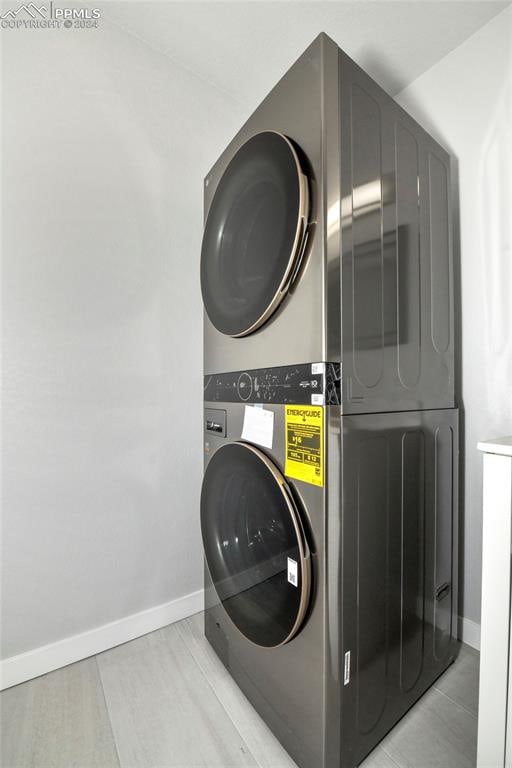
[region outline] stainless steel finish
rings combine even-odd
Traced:
[[[457,647],[457,411],[450,410],[342,416],[338,407],[325,408],[326,488],[320,488],[298,481],[287,481],[304,509],[311,556],[313,587],[310,607],[301,631],[287,644],[275,649],[262,649],[246,640],[234,626],[218,601],[206,568],[206,636],[238,684],[299,766],[303,768],[354,768],[455,658]],[[284,406],[270,405],[274,415],[274,448],[266,454],[279,470],[284,467]],[[228,416],[227,442],[240,440],[245,406],[241,403],[224,403]],[[205,464],[226,441],[208,434],[205,445]],[[344,686],[344,658],[350,650],[350,681]]]
[[[324,645],[324,622],[325,618],[323,573],[326,566],[323,548],[319,546],[325,535],[325,489],[299,482],[289,481],[306,513],[305,526],[308,531],[313,582],[313,589],[307,618],[300,632],[288,644],[272,649],[263,649],[248,641],[234,626],[219,601],[205,564],[206,636],[242,689],[293,758],[301,766],[300,755],[308,756],[305,765],[321,768],[316,758],[322,754],[324,721],[323,680],[325,658]],[[271,461],[280,470],[284,470],[284,406],[272,405],[267,407],[274,412],[274,438],[272,451],[266,451]],[[227,410],[228,442],[240,440],[242,431],[245,405],[236,403],[227,403],[220,406]],[[204,465],[226,441],[208,434]]]
[[[342,689],[342,765],[357,765],[454,658],[457,652],[458,470],[458,411],[445,409],[402,413],[355,415],[342,418],[343,439],[342,542],[339,555],[342,563],[342,648],[352,650],[354,656],[353,683]]]
[[[321,224],[323,163],[324,151],[322,136],[322,100],[323,46],[315,42],[273,90],[235,137],[207,176],[208,183],[204,188],[204,212],[206,220],[216,187],[229,162],[237,151],[249,138],[262,131],[271,130],[287,136],[298,146],[304,155],[303,170],[309,181],[311,199],[309,220],[311,227],[298,279],[273,315],[261,328],[242,338],[234,338],[218,333],[206,315],[204,322],[204,374],[321,360],[325,360],[323,322],[324,249]],[[307,93],[307,107],[303,96]]]
[[[310,230],[299,275],[283,299],[286,285],[280,286],[280,307],[254,332],[242,338],[232,338],[219,333],[205,316],[204,335],[204,374],[321,361],[343,364],[341,409],[344,414],[454,407],[453,269],[450,200],[450,164],[448,154],[414,120],[325,35],[320,35],[273,89],[229,145],[208,176],[204,202],[206,217],[217,185],[234,153],[253,135],[269,129],[287,136],[300,148],[300,162],[308,177],[311,196]]]
[[[335,381],[336,397],[324,409],[324,488],[290,479],[291,493],[299,498],[306,514],[305,531],[311,552],[312,585],[310,606],[300,631],[288,643],[271,651],[252,645],[232,626],[205,570],[206,636],[227,669],[300,768],[355,768],[454,659],[457,653],[458,539],[458,416],[454,400],[453,275],[450,200],[450,159],[447,153],[328,37],[320,34],[252,115],[209,174],[205,188],[205,216],[224,170],[237,149],[256,132],[273,129],[289,137],[299,149],[299,159],[309,181],[311,197],[310,230],[303,263],[285,299],[264,325],[242,339],[223,336],[204,317],[205,381],[216,381],[204,406],[227,410],[226,438],[208,432],[205,443],[205,464],[222,445],[241,439],[245,403],[236,401],[230,377],[210,377],[236,371],[245,383],[257,380],[248,371],[323,362]],[[274,412],[274,438],[268,458],[284,473],[285,459],[284,404],[264,404]],[[272,380],[272,373],[258,371],[258,379]],[[239,398],[254,399],[246,386]]]
[[[339,49],[329,38],[323,37],[320,41],[323,65],[321,83],[322,123],[322,167],[321,226],[325,258],[323,296],[325,316],[323,349],[325,361],[340,362],[342,316],[340,299],[341,295],[341,188],[340,125],[340,82]]]
[[[352,61],[340,51],[342,235],[343,411],[347,413],[454,407],[453,271],[449,191],[450,185],[450,163],[448,154],[403,110]]]

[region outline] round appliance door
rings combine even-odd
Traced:
[[[205,473],[201,497],[201,528],[207,564],[216,591],[229,617],[243,635],[258,646],[275,647],[290,641],[301,627],[309,601],[311,582],[310,556],[297,507],[282,474],[263,453],[249,444],[235,442],[223,446],[212,456]]]
[[[284,135],[266,130],[254,136],[243,145],[231,160],[218,184],[208,214],[203,237],[201,257],[201,285],[205,309],[213,325],[222,333],[234,337],[245,336],[260,327],[277,308],[284,297],[300,263],[306,239],[308,202],[308,186],[293,145]]]

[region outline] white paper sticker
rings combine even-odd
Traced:
[[[324,405],[324,395],[322,394],[312,394],[311,397],[311,404],[314,405]]]
[[[350,681],[350,662],[351,652],[350,650],[345,653],[344,660],[344,685],[348,685]]]
[[[312,374],[324,374],[325,370],[325,363],[321,362],[323,363],[313,363],[311,367],[311,370]]]
[[[274,412],[261,408],[250,406],[245,406],[243,428],[241,437],[246,440],[268,448],[272,448],[273,440]]]
[[[287,573],[288,571],[287,579],[289,583],[296,587],[298,586],[298,565],[296,561],[289,557],[287,559]]]

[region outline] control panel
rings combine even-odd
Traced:
[[[233,402],[291,404],[336,405],[340,404],[340,390],[341,368],[340,363],[318,363],[268,368],[209,375],[204,377],[204,400],[208,402]]]

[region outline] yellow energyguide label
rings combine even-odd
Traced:
[[[323,407],[311,406],[291,406],[285,406],[286,457],[285,462],[285,475],[289,477],[322,487],[324,483],[323,439]]]

